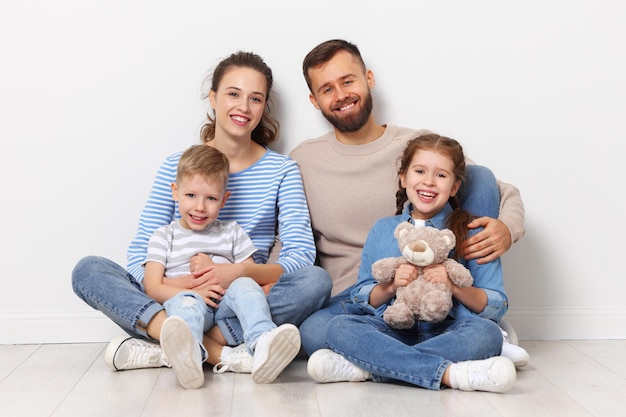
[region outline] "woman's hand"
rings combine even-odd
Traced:
[[[198,293],[204,300],[207,305],[217,309],[219,303],[224,295],[225,291],[221,286],[217,285],[210,285],[204,288],[194,290],[194,292]]]

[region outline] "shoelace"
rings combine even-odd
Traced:
[[[227,362],[220,362],[216,364],[213,368],[213,373],[223,373],[227,371],[232,368],[236,368],[237,365],[243,365],[249,357],[248,352],[243,350],[233,350],[229,356]]]
[[[333,376],[338,376],[347,377],[351,379],[358,375],[358,368],[350,362],[342,358],[344,357],[338,358],[334,357],[333,360],[335,363]]]
[[[166,366],[171,367],[170,363],[160,346],[137,340],[131,338],[131,348],[134,353],[133,358],[133,362],[138,363],[160,363]]]
[[[496,383],[490,379],[488,369],[484,366],[470,366],[468,370],[468,379],[469,385],[473,387],[480,386],[480,387],[491,386]]]

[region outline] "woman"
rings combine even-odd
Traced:
[[[256,264],[213,264],[205,255],[191,261],[194,273],[167,283],[198,291],[213,291],[217,286],[226,289],[231,282],[243,274],[254,279],[265,288],[273,319],[277,325],[288,323],[298,325],[329,298],[332,282],[324,270],[314,266],[315,250],[308,211],[299,169],[294,161],[269,149],[268,145],[278,138],[279,125],[270,115],[270,96],[273,80],[272,71],[258,55],[248,52],[237,52],[221,61],[214,70],[208,95],[214,114],[201,129],[202,143],[219,149],[228,157],[231,167],[228,188],[233,194],[220,213],[219,219],[237,221],[250,236],[258,250],[254,257]],[[105,362],[114,370],[169,366],[169,362],[158,345],[162,323],[167,317],[164,308],[145,294],[142,283],[147,244],[154,230],[180,216],[169,189],[174,181],[180,152],[165,159],[158,172],[149,197],[141,215],[137,232],[127,251],[128,270],[105,258],[90,256],[79,261],[71,275],[74,292],[88,304],[108,316],[131,336],[120,336],[110,343],[105,353]],[[205,336],[205,346],[209,354],[208,363],[221,364],[220,371],[251,372],[251,358],[244,347],[230,349],[243,343],[241,327],[235,319],[221,322]],[[280,251],[276,263],[267,263],[277,235]]]

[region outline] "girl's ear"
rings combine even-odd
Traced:
[[[453,197],[455,196],[460,188],[461,184],[461,181],[459,180],[457,180],[453,186],[451,192],[450,196]]]
[[[404,188],[406,188],[406,174],[404,173],[400,173],[399,176],[400,181],[400,185]]]

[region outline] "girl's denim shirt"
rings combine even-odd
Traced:
[[[379,282],[371,274],[372,264],[379,259],[402,256],[398,246],[398,242],[394,235],[394,231],[398,224],[404,221],[413,222],[410,213],[413,206],[409,203],[402,214],[383,218],[377,221],[370,231],[363,248],[360,267],[357,282],[351,292],[351,300],[366,313],[382,316],[386,308],[395,301],[395,296],[387,303],[382,305],[376,309],[369,304],[369,297],[372,290]],[[495,261],[480,265],[474,260],[467,261],[461,260],[461,264],[468,268],[474,280],[473,286],[483,289],[487,295],[488,301],[484,310],[477,315],[455,299],[449,315],[456,318],[471,316],[476,316],[497,321],[501,319],[508,309],[508,299],[504,288],[501,261],[498,257]],[[426,226],[443,229],[445,219],[452,211],[451,205],[447,204],[444,208],[432,218],[426,221]],[[482,228],[470,230],[470,236],[479,232]],[[454,250],[450,253],[453,257]]]

